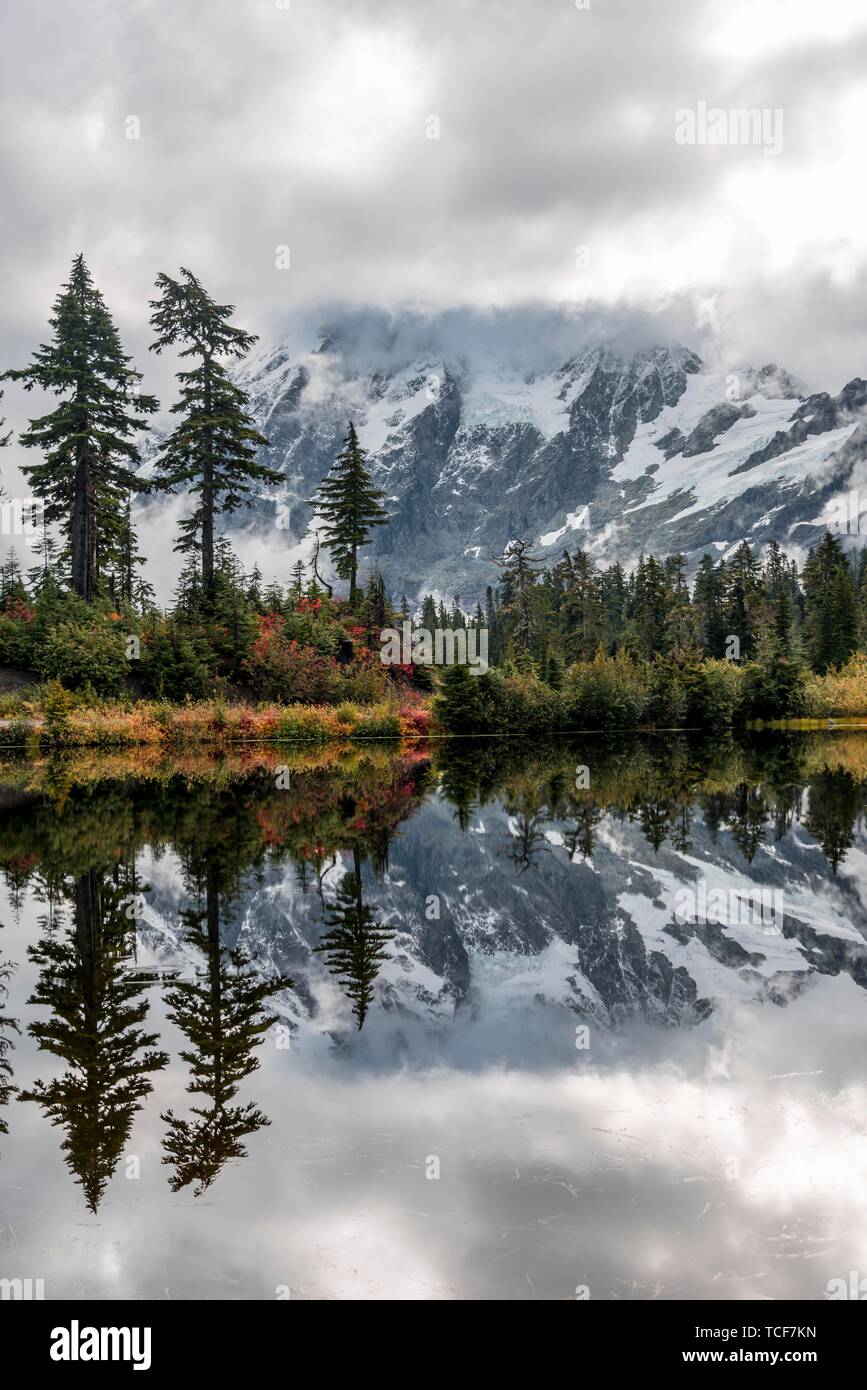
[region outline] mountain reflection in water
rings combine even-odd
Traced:
[[[823,1297],[824,1282],[865,1260],[863,1092],[858,1060],[866,1032],[867,736],[842,733],[695,743],[685,738],[563,741],[534,749],[513,740],[315,750],[261,749],[164,761],[150,751],[0,765],[0,859],[6,898],[0,934],[0,1179],[17,1215],[0,1228],[0,1275],[13,1277],[26,1249],[56,1295],[146,1297],[174,1283],[177,1297],[271,1297],[284,1284],[313,1296],[526,1297],[518,1265],[541,1296],[564,1297],[585,1283],[599,1296]],[[792,1181],[792,1144],[779,1154],[780,1103],[814,1158]],[[373,1191],[386,1249],[367,1224],[339,1214]],[[438,1233],[425,1254],[407,1213],[426,1206]],[[368,1261],[354,1294],[347,1283],[356,1242]],[[101,1264],[78,1259],[80,1242],[100,1247]],[[88,1213],[102,1224],[83,1236],[77,1222]],[[185,1232],[189,1250],[163,1251]]]

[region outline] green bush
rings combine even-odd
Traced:
[[[683,721],[689,728],[717,729],[730,726],[736,719],[740,710],[744,673],[735,663],[724,660],[708,660],[681,667],[678,672],[678,679],[685,698]]]
[[[443,668],[435,708],[436,717],[443,728],[450,733],[497,732],[536,734],[563,729],[567,708],[561,695],[531,674],[504,675],[501,671],[491,671],[475,676],[467,665],[455,665]]]
[[[657,660],[646,669],[647,689],[647,700],[641,721],[657,728],[681,728],[686,721],[688,699],[676,666],[668,661]]]
[[[155,696],[181,702],[188,696],[194,699],[201,699],[209,692],[212,682],[208,667],[198,654],[192,642],[180,632],[157,625],[151,633],[145,635],[142,644],[141,676],[146,692]]]
[[[32,668],[35,654],[35,640],[34,625],[14,610],[0,613],[0,665],[27,669]]]
[[[288,706],[282,712],[275,734],[278,738],[295,741],[300,740],[320,743],[328,740],[331,735],[329,727],[323,718],[321,710],[303,705]]]
[[[70,725],[69,714],[74,702],[68,691],[64,689],[59,680],[55,680],[47,685],[41,699],[41,705],[47,738],[53,743],[64,743],[68,737]]]
[[[562,688],[569,727],[588,729],[616,727],[623,728],[637,727],[646,721],[651,695],[651,680],[648,666],[622,653],[613,657],[599,653],[592,662],[576,664],[567,670]]]
[[[509,732],[535,735],[562,729],[566,722],[566,705],[562,695],[531,674],[518,674],[503,681],[500,690],[493,683],[482,687],[481,700],[499,697],[500,706],[505,712],[505,726]],[[479,682],[487,682],[488,675],[474,678]]]
[[[371,737],[386,738],[399,737],[402,731],[400,717],[392,711],[373,710],[369,712],[362,711],[361,716],[352,731],[352,737]]]
[[[45,679],[59,681],[66,687],[74,690],[89,685],[98,696],[118,696],[131,669],[126,654],[126,633],[108,621],[97,618],[89,622],[63,621],[46,633],[36,656],[36,668]]]
[[[807,682],[803,671],[799,664],[775,651],[764,659],[750,664],[743,673],[742,714],[744,719],[774,719],[800,716],[807,710]]]
[[[361,704],[376,704],[386,697],[388,686],[387,668],[377,657],[364,660],[355,659],[340,669],[340,682],[332,698]]]

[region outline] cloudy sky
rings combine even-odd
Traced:
[[[867,375],[867,233],[862,148],[867,119],[867,7],[859,0],[543,0],[17,0],[4,0],[0,10],[3,313],[0,323],[0,366],[22,366],[45,335],[49,308],[76,252],[83,250],[149,390],[170,404],[177,361],[149,354],[148,303],[157,271],[190,266],[248,329],[306,352],[335,313],[358,330],[361,355],[379,340],[383,311],[415,335],[433,313],[444,346],[492,347],[528,369],[554,365],[604,335],[637,347],[651,340],[683,341],[725,369],[777,360],[814,389],[836,390],[854,375]],[[158,595],[166,602],[180,562],[170,546],[183,500],[175,498],[171,515],[152,507],[137,516],[143,549],[158,569]],[[709,142],[701,111],[765,113],[750,141]],[[16,385],[7,385],[2,413],[17,433],[42,406]],[[26,454],[16,443],[3,452],[1,486],[12,495],[28,491],[18,468]],[[684,142],[684,111],[695,115],[694,143]]]
[[[781,359],[812,386],[837,389],[845,378],[867,371],[863,134],[867,121],[867,7],[853,0],[578,0],[469,0],[39,0],[3,0],[2,19],[3,273],[2,357],[14,366],[23,360],[42,332],[47,309],[74,253],[82,249],[153,389],[162,389],[169,365],[147,360],[146,304],[156,272],[190,264],[218,296],[237,303],[242,321],[266,335],[305,336],[326,301],[429,308],[547,303],[651,308],[714,337],[729,360]],[[782,150],[770,154],[762,144],[679,144],[676,111],[709,107],[782,111]]]

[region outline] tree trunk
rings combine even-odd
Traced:
[[[213,599],[215,586],[214,577],[214,504],[213,461],[211,449],[211,432],[209,423],[206,430],[206,457],[204,462],[202,496],[202,570],[203,592],[206,601],[210,603]],[[210,357],[205,357],[205,408],[206,418],[210,423],[211,413]]]
[[[313,573],[318,582],[322,584],[326,591],[329,601],[333,596],[333,587],[323,579],[318,570],[318,560],[320,548],[320,539],[318,533],[314,533],[314,551],[312,563]]]
[[[215,585],[214,572],[214,519],[213,474],[210,459],[205,465],[202,495],[202,580],[205,599],[209,602],[213,599]]]
[[[211,1024],[214,1050],[213,1055],[213,1094],[216,1105],[222,1107],[223,1099],[222,981],[220,976],[221,952],[219,902],[219,891],[216,868],[213,859],[209,854],[206,866],[206,924],[210,999],[212,1014]]]
[[[78,595],[89,602],[92,596],[92,519],[90,515],[90,479],[85,445],[79,444],[73,498],[71,546],[71,578],[73,588]]]

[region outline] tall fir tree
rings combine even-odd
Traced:
[[[723,619],[727,637],[734,636],[739,640],[741,658],[751,658],[755,652],[762,632],[764,610],[760,565],[757,556],[748,542],[743,541],[724,566],[724,588]]]
[[[663,565],[652,556],[641,556],[633,577],[629,640],[632,647],[640,655],[650,659],[666,650],[667,624],[670,598]]]
[[[530,540],[525,537],[518,537],[508,543],[502,557],[493,561],[502,572],[502,609],[508,619],[509,635],[518,654],[531,655],[535,646],[537,634],[536,612],[537,608],[535,590],[541,563],[532,550]]]
[[[572,560],[569,575],[566,581],[561,614],[564,626],[563,645],[568,662],[592,660],[605,638],[605,614],[601,584],[593,562],[583,550],[578,550]]]
[[[819,545],[811,550],[804,565],[803,580],[805,595],[804,641],[807,658],[814,670],[821,672],[842,665],[855,650],[858,636],[858,610],[855,583],[849,560],[839,540],[830,533],[826,533]]]
[[[171,412],[181,419],[163,446],[155,464],[155,473],[166,491],[185,488],[196,501],[192,513],[180,523],[180,536],[174,549],[200,556],[203,596],[208,605],[213,602],[215,587],[215,521],[218,515],[232,512],[251,501],[256,483],[276,483],[281,476],[256,458],[258,449],[267,444],[247,410],[248,394],[231,379],[222,359],[237,360],[245,356],[258,337],[228,322],[236,306],[217,304],[191,271],[183,267],[177,280],[161,272],[156,282],[160,298],[151,301],[151,325],[158,336],[150,349],[156,353],[180,345],[180,358],[194,360],[192,368],[177,373],[181,393]]]
[[[722,571],[709,554],[705,554],[700,562],[694,585],[693,600],[698,641],[705,655],[715,658],[722,658],[724,654],[726,634],[723,615],[724,588]]]
[[[47,522],[60,527],[73,590],[88,602],[101,592],[102,581],[118,558],[123,544],[124,505],[130,490],[142,489],[134,471],[141,458],[133,437],[146,426],[145,417],[157,409],[156,399],[139,391],[141,375],[132,368],[105,302],[96,288],[82,255],[75,257],[69,279],[56,298],[49,322],[54,334],[51,342],[38,348],[29,367],[7,371],[4,378],[20,380],[28,391],[36,387],[62,398],[54,411],[32,420],[20,439],[23,446],[43,451],[43,461],[22,468],[35,496],[42,501]]]
[[[323,542],[330,552],[336,573],[344,580],[349,580],[349,603],[354,606],[357,592],[358,552],[367,544],[373,527],[387,524],[389,516],[382,504],[385,495],[375,487],[367,466],[365,452],[360,446],[354,425],[351,420],[343,447],[334,464],[308,504],[315,510],[314,524],[321,532]]]

